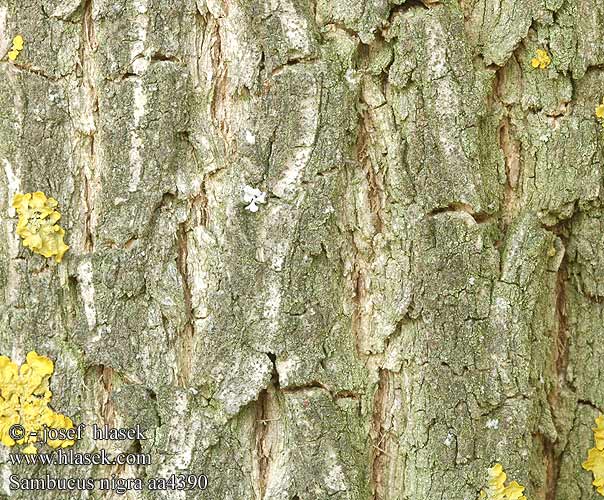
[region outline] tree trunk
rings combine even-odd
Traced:
[[[604,94],[604,4],[599,0],[141,0],[0,1],[0,57],[9,52],[14,35],[22,34],[25,46],[14,61],[4,57],[0,65],[0,216],[2,224],[0,279],[5,298],[1,310],[0,351],[20,364],[31,349],[54,360],[52,407],[77,423],[146,428],[147,440],[94,441],[88,432],[74,450],[150,453],[148,466],[11,466],[8,457],[15,449],[2,446],[2,491],[12,498],[135,498],[277,500],[369,499],[380,500],[475,500],[485,485],[490,467],[499,462],[531,500],[598,499],[591,474],[580,467],[593,443],[592,422],[604,405],[603,353],[604,279],[602,125],[594,113]],[[208,475],[206,492],[110,492],[10,491],[9,476],[157,478],[180,472]],[[11,205],[14,194],[39,191],[58,199],[68,251],[60,264],[22,247]],[[538,49],[546,52],[552,63],[531,64]]]

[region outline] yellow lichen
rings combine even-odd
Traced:
[[[63,242],[64,230],[57,223],[61,215],[56,209],[58,202],[53,198],[47,198],[43,192],[38,192],[15,195],[12,204],[19,216],[16,232],[23,240],[23,245],[31,250],[48,258],[54,256],[56,262],[61,262],[64,254],[69,247]]]
[[[488,485],[486,490],[481,491],[479,499],[484,500],[526,500],[526,497],[523,495],[524,487],[520,485],[515,481],[511,482],[508,486],[504,486],[507,476],[501,464],[497,463],[492,468],[488,469]]]
[[[49,380],[54,370],[54,364],[48,357],[38,355],[34,350],[27,354],[25,363],[19,368],[8,356],[0,356],[0,442],[7,446],[27,444],[22,453],[38,453],[33,443],[38,442],[44,427],[59,429],[73,429],[73,423],[71,419],[52,410],[49,406],[52,393],[49,389]],[[23,438],[15,440],[9,433],[10,427],[18,423],[24,428],[25,434]],[[49,440],[47,444],[54,448],[71,446],[75,442],[71,440]]]
[[[546,69],[551,63],[551,59],[546,50],[540,49],[536,49],[536,57],[531,59],[531,64],[533,68]]]
[[[24,40],[23,39],[21,35],[18,35],[14,37],[13,42],[13,49],[19,50],[19,51],[23,49]]]
[[[595,446],[588,451],[588,459],[581,465],[584,469],[593,473],[594,479],[592,483],[596,488],[596,491],[602,496],[604,496],[604,416],[600,415],[595,419],[596,427],[592,429],[594,434]]]
[[[602,124],[603,128],[604,126],[604,98],[601,105],[600,103],[596,108],[595,111],[596,118],[600,120]]]
[[[22,35],[18,35],[14,37],[13,42],[11,49],[8,53],[8,56],[10,60],[14,61],[17,57],[23,48],[24,44],[24,41]]]

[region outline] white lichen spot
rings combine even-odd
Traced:
[[[345,78],[349,85],[354,86],[358,83],[360,78],[355,70],[351,68],[350,68],[346,71]]]
[[[255,137],[251,131],[246,129],[245,132],[245,138],[246,142],[253,145],[256,141]]]
[[[84,308],[84,311],[88,326],[90,330],[94,329],[96,325],[95,291],[93,281],[93,271],[91,262],[87,261],[79,264],[77,269],[78,273],[78,281],[79,281]]]
[[[145,14],[146,13],[148,9],[147,8],[146,2],[135,2],[135,8],[136,8],[138,13],[143,14]]]
[[[499,427],[499,420],[497,419],[488,419],[486,423],[486,428],[492,429],[493,430],[497,430]]]
[[[142,138],[139,135],[137,130],[145,113],[145,108],[147,101],[142,82],[138,79],[135,85],[133,94],[134,102],[133,119],[134,117],[134,130],[131,131],[130,136],[131,147],[129,154],[131,176],[129,184],[129,192],[136,192],[141,178],[143,161],[141,151],[144,146]]]
[[[331,491],[335,492],[346,491],[346,479],[341,464],[334,463],[327,471],[324,476],[324,480],[325,484]]]
[[[331,214],[335,213],[335,209],[334,208],[330,203],[323,211],[324,214]]]
[[[475,279],[474,277],[470,277],[469,279],[469,283],[470,285],[474,285],[475,283]]]
[[[450,431],[449,431],[444,441],[445,446],[450,447],[453,442],[454,434]]]
[[[243,198],[244,202],[249,204],[244,208],[252,212],[258,212],[258,204],[266,204],[266,193],[256,188],[246,185],[244,187],[244,191]]]

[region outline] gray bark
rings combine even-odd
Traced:
[[[3,494],[28,499],[32,492],[9,492],[8,476],[107,477],[164,477],[179,471],[208,475],[210,488],[202,495],[180,492],[76,493],[70,498],[474,500],[485,485],[488,468],[499,462],[531,500],[596,499],[591,474],[580,467],[593,443],[592,421],[604,407],[603,279],[602,126],[594,114],[604,95],[604,4],[598,0],[254,0],[0,1],[0,55],[6,54],[16,33],[26,41],[16,61],[0,61],[0,282],[5,298],[0,307],[0,351],[20,363],[30,349],[54,359],[53,408],[81,423],[147,427],[150,440],[99,443],[86,436],[74,449],[149,452],[153,463],[145,467],[14,467],[7,464],[9,448],[0,449]],[[15,232],[16,219],[8,209],[15,192],[42,191],[58,200],[69,249],[60,265],[24,248]],[[245,185],[268,193],[256,213],[246,209]],[[546,70],[531,66],[536,49],[546,49],[552,61]],[[35,498],[67,498],[65,493],[40,491]]]

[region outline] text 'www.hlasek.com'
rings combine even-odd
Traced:
[[[107,477],[84,477],[77,475],[70,477],[63,475],[47,473],[33,477],[12,473],[7,480],[10,491],[38,491],[43,490],[66,491],[111,491],[121,495],[129,491],[205,491],[208,486],[208,477],[204,474],[194,474],[187,472],[173,473],[166,477],[121,477],[114,473]],[[99,449],[93,452],[79,452],[69,449],[60,449],[47,453],[9,453],[8,462],[13,467],[30,466],[148,466],[152,463],[151,454],[140,452],[127,452],[111,454],[104,449]],[[9,436],[17,442],[33,436],[37,442],[44,443],[81,441],[87,426],[83,424],[67,429],[60,429],[45,427],[34,436],[30,435],[23,426],[16,424],[9,429]],[[100,427],[95,424],[90,428],[93,441],[114,441],[135,440],[141,443],[147,439],[145,432],[138,424],[131,428],[111,428],[107,425]]]

